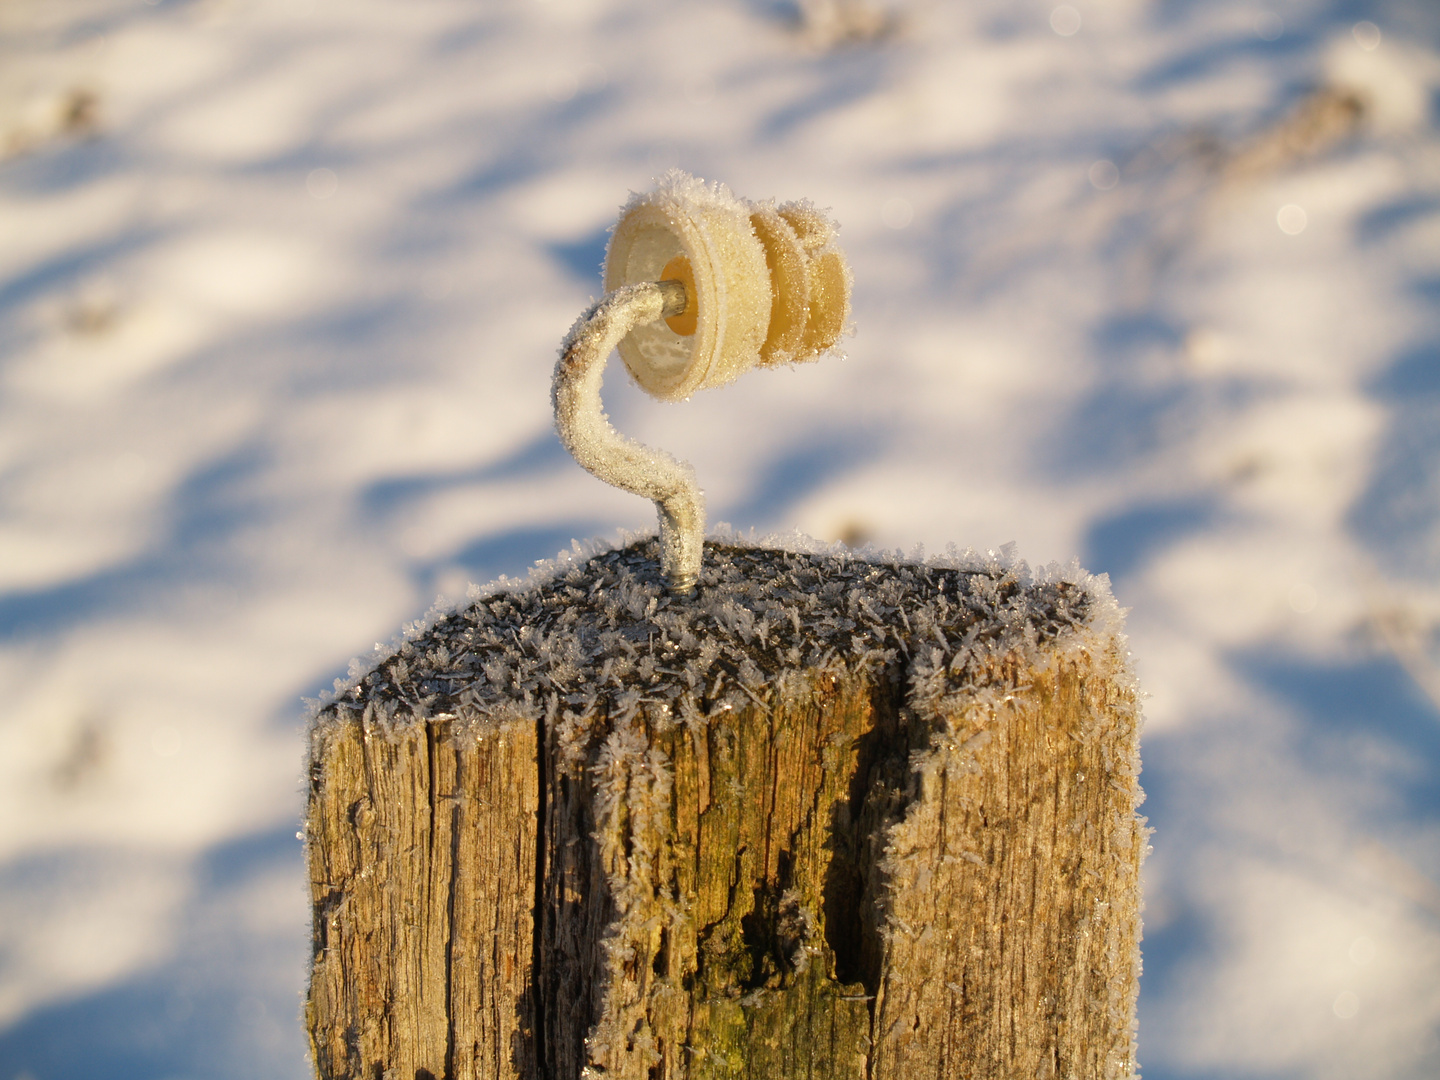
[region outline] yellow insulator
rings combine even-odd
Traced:
[[[677,255],[666,264],[661,273],[662,280],[679,282],[685,293],[686,301],[684,309],[678,314],[665,317],[666,323],[673,332],[682,337],[694,336],[698,328],[698,307],[690,298],[696,296],[696,290],[694,272],[686,255]]]
[[[772,287],[771,315],[766,338],[760,349],[759,363],[766,366],[800,359],[809,315],[810,261],[803,244],[793,227],[778,213],[773,203],[756,205],[750,216],[751,224],[764,249]]]
[[[680,334],[668,318],[634,328],[617,346],[627,368],[643,389],[662,400],[683,400],[699,389],[725,385],[755,364],[770,321],[771,285],[764,250],[749,224],[750,207],[720,183],[708,184],[677,170],[665,175],[654,190],[631,198],[615,227],[606,256],[604,286],[608,294],[624,286],[665,279],[665,269],[682,256],[691,271],[693,286],[686,285],[689,303],[683,321],[694,307],[694,333]]]
[[[849,318],[852,277],[850,269],[836,238],[837,227],[830,217],[806,199],[781,205],[777,212],[794,230],[806,254],[809,270],[808,315],[800,351],[793,359],[810,360],[835,347],[845,329]]]
[[[812,359],[836,345],[848,318],[851,277],[829,217],[808,202],[753,204],[734,197],[723,184],[707,184],[676,169],[665,176],[651,192],[631,197],[614,229],[603,269],[606,294],[577,321],[564,342],[551,389],[557,432],[578,463],[597,477],[654,501],[658,511],[662,569],[673,593],[685,595],[695,588],[702,567],[705,511],[703,498],[690,465],[618,434],[604,413],[599,395],[607,356],[617,348],[632,377],[650,394],[664,400],[683,400],[699,389],[726,384],[752,367]]]
[[[662,400],[683,400],[697,390],[729,383],[751,367],[811,360],[835,347],[848,321],[851,278],[830,217],[807,201],[753,204],[733,195],[723,184],[708,184],[676,169],[663,177],[653,191],[633,197],[623,210],[606,253],[605,291],[649,281],[680,280],[685,286],[688,304],[683,312],[631,330],[618,346],[628,370],[643,389]]]

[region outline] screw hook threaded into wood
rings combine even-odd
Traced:
[[[604,264],[605,296],[580,317],[565,339],[551,391],[560,439],[580,465],[604,481],[655,501],[659,515],[662,567],[671,591],[687,594],[698,582],[703,552],[704,504],[692,467],[661,451],[650,449],[615,432],[603,411],[599,392],[609,351],[617,348],[630,374],[647,393],[664,401],[684,401],[696,390],[727,384],[753,367],[813,360],[834,348],[847,323],[852,279],[829,216],[806,201],[752,203],[734,196],[723,184],[707,183],[674,169],[651,192],[631,197],[614,229]]]
[[[662,566],[670,590],[683,594],[694,589],[701,567],[705,518],[704,501],[692,467],[665,452],[649,448],[616,432],[604,412],[600,396],[604,367],[611,350],[635,327],[686,313],[687,294],[682,281],[668,280],[623,286],[595,303],[574,325],[564,341],[552,384],[552,401],[557,432],[564,446],[584,469],[608,483],[653,500],[658,510]]]

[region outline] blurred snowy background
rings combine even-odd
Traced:
[[[1144,753],[1152,825],[1140,1049],[1147,1078],[1433,1078],[1440,1073],[1440,14],[1435,3],[1336,0],[809,0],[0,0],[0,1080],[164,1080],[307,1076],[299,1006],[309,952],[300,844],[301,702],[431,604],[591,536],[653,525],[652,506],[582,474],[551,434],[547,387],[558,341],[597,288],[606,229],[629,192],[675,164],[755,198],[806,196],[834,210],[857,277],[849,359],[756,374],[678,407],[650,403],[612,366],[606,402],[618,428],[694,462],[716,521],[891,547],[1016,547],[1033,564],[1073,558],[1112,576],[1149,698]]]

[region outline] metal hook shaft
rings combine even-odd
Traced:
[[[578,464],[603,481],[654,501],[658,510],[662,568],[671,592],[690,593],[698,580],[702,559],[705,516],[704,501],[692,467],[663,451],[649,448],[616,432],[603,410],[600,394],[605,364],[611,352],[634,327],[684,313],[687,301],[684,285],[677,280],[626,285],[604,296],[576,321],[563,343],[551,388],[557,434]]]

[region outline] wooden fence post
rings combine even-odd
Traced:
[[[492,595],[428,628],[319,713],[313,729],[307,830],[315,945],[307,1017],[317,1074],[326,1080],[797,1078],[1098,1080],[1132,1075],[1139,930],[1138,870],[1146,839],[1138,807],[1137,707],[1118,612],[1104,584],[1081,574],[1039,579],[993,561],[942,565],[709,544],[699,593],[683,600],[666,593],[653,540],[573,563],[546,582]]]

